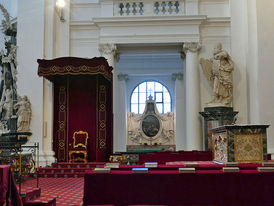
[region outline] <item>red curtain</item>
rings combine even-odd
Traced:
[[[89,137],[88,142],[88,161],[106,161],[109,155],[112,151],[112,87],[110,82],[106,80],[100,75],[94,75],[90,76],[84,75],[78,75],[76,76],[70,76],[62,77],[57,81],[55,81],[54,88],[54,132],[55,136],[54,141],[54,147],[58,161],[68,161],[68,150],[72,148],[73,140],[73,133],[79,131],[87,132]]]
[[[95,76],[77,76],[68,78],[68,126],[69,124],[68,133],[68,141],[69,147],[72,145],[73,141],[72,137],[74,132],[81,131],[87,132],[89,137],[88,140],[88,161],[96,161],[96,129],[97,129],[96,125],[97,101],[96,103],[97,95],[96,97],[97,89],[97,75]]]

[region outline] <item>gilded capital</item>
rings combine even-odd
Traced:
[[[195,53],[198,52],[201,48],[201,47],[200,43],[196,42],[186,42],[186,44],[185,42],[183,46],[183,50],[186,54],[188,51],[191,52]]]

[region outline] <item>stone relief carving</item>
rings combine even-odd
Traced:
[[[155,101],[150,97],[146,104],[145,112],[142,114],[137,114],[129,112],[127,116],[128,130],[128,145],[175,145],[174,134],[174,112],[169,112],[165,114],[159,114],[156,107]]]
[[[0,85],[0,133],[8,133],[12,127],[14,131],[17,127],[19,132],[29,132],[29,127],[31,119],[31,105],[27,97],[20,98],[17,92],[17,69],[16,48],[17,50],[16,41],[16,35],[17,31],[15,26],[11,23],[9,14],[5,8],[0,3],[0,10],[2,11],[4,18],[1,25],[2,27],[2,31],[5,36],[5,50],[2,49],[0,52],[1,80]]]
[[[213,58],[209,59],[205,59],[201,58],[200,61],[201,66],[205,74],[213,89],[213,94],[212,99],[208,104],[208,106],[231,106],[232,100],[233,82],[232,84],[231,74],[234,69],[234,64],[231,58],[227,52],[222,49],[222,45],[223,44],[219,43],[215,46],[213,54]]]

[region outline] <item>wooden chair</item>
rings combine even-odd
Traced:
[[[76,131],[78,132],[74,132],[73,137],[73,142],[72,149],[69,150],[69,162],[82,162],[86,163],[88,160],[87,148],[88,142],[88,133],[83,131]]]

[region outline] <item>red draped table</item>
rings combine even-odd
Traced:
[[[111,204],[117,206],[138,204],[163,205],[213,205],[239,205],[243,206],[258,205],[274,205],[274,173],[260,173],[255,170],[244,170],[238,173],[224,173],[220,170],[208,170],[196,171],[196,173],[180,174],[177,170],[171,171],[164,171],[158,170],[150,171],[146,174],[134,174],[130,171],[112,171],[108,174],[96,173],[89,171],[85,172],[84,199],[84,205],[94,205]]]
[[[11,205],[14,206],[21,206],[23,205],[17,189],[16,184],[9,165],[0,165],[0,205],[3,205],[5,202],[7,206]]]

